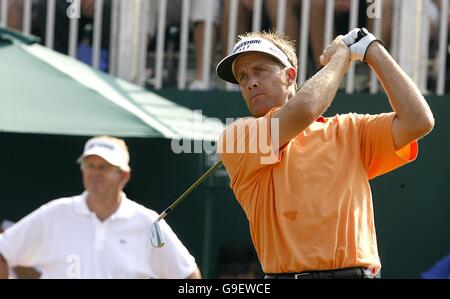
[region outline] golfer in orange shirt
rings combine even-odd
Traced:
[[[244,100],[253,117],[238,120],[226,128],[219,141],[219,153],[229,175],[231,186],[248,219],[252,240],[267,278],[371,278],[377,275],[381,267],[378,253],[371,192],[368,180],[393,170],[415,159],[418,153],[418,139],[430,132],[434,125],[433,115],[420,91],[384,48],[382,42],[364,29],[356,28],[344,36],[338,36],[326,49],[319,59],[324,67],[298,90],[296,85],[298,62],[293,43],[273,33],[253,32],[240,36],[231,54],[223,59],[217,67],[217,73],[223,80],[239,85]],[[327,118],[321,117],[331,103],[351,63],[357,60],[364,61],[374,70],[388,96],[393,112],[372,115],[351,113]]]

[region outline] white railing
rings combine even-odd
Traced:
[[[168,0],[96,0],[93,33],[92,67],[99,69],[100,60],[101,38],[102,31],[103,2],[112,1],[109,56],[109,72],[130,81],[142,85],[147,84],[157,89],[163,88],[167,64],[165,53],[167,15],[175,12],[167,10]],[[437,0],[440,5],[438,39],[438,48],[436,56],[432,58],[436,67],[432,68],[428,62],[429,42],[428,0],[393,0],[391,43],[390,52],[424,93],[434,92],[440,95],[444,94],[446,81],[446,61],[448,50],[448,0]],[[189,76],[189,55],[193,55],[196,50],[189,34],[192,24],[189,19],[191,13],[191,2],[197,0],[181,0],[179,50],[176,55],[178,63],[176,80],[178,89],[186,89]],[[72,10],[67,10],[67,17],[70,17],[68,55],[75,57],[77,49],[79,5],[81,0],[47,0],[46,27],[45,45],[53,49],[55,26],[55,1],[66,1]],[[298,83],[303,83],[307,78],[307,72],[308,58],[311,2],[315,0],[303,0],[300,20],[299,51],[298,56],[300,64]],[[0,24],[4,26],[8,24],[8,11],[12,1],[22,1],[22,31],[30,34],[32,23],[32,0],[1,0]],[[205,57],[218,58],[218,47],[211,48],[212,44],[217,44],[213,39],[213,0],[208,0],[204,10],[208,12],[205,22],[203,53]],[[228,27],[227,45],[222,45],[230,52],[236,37],[236,29],[239,0],[230,0],[230,13]],[[324,47],[330,43],[334,35],[334,0],[328,0],[325,10],[325,18]],[[383,0],[367,0],[367,4],[376,10],[373,32],[376,36],[380,36],[383,17],[381,8]],[[254,0],[252,15],[252,31],[261,30],[263,11],[263,0]],[[277,23],[277,32],[285,32],[286,0],[278,0]],[[348,29],[355,28],[358,21],[359,0],[351,0]],[[202,71],[203,83],[210,87],[212,70],[217,60],[211,66],[211,59],[204,59]],[[355,90],[355,66],[346,74],[345,91],[352,94]],[[155,37],[156,41],[154,49],[147,49],[151,22],[156,20]],[[372,72],[370,80],[370,93],[379,93],[379,85],[376,77]],[[433,77],[436,83],[435,90],[428,90],[428,77]],[[227,84],[225,89],[232,89],[231,84]],[[151,12],[158,19],[150,17]],[[150,72],[150,64],[154,68]]]

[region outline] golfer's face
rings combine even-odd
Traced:
[[[109,163],[104,159],[95,155],[91,155],[84,158],[82,164],[81,171],[82,169],[83,183],[85,188],[89,193],[104,194],[116,191],[121,189],[123,181],[123,177],[122,172],[119,168]]]
[[[273,107],[281,107],[287,101],[289,93],[289,86],[287,82],[286,68],[280,63],[276,61],[270,56],[266,54],[255,52],[250,52],[242,55],[237,58],[234,65],[234,74],[239,84],[241,92],[251,114],[256,117],[260,117],[266,115]]]

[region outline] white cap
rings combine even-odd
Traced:
[[[262,38],[252,37],[248,37],[250,38],[245,38],[237,42],[233,49],[232,53],[220,61],[216,69],[216,71],[219,77],[224,80],[231,83],[238,84],[233,72],[233,64],[236,58],[241,54],[247,52],[259,52],[264,53],[270,55],[275,58],[287,67],[293,67],[289,60],[287,55],[279,48],[274,44],[268,40]]]
[[[119,139],[107,136],[98,136],[100,137],[95,137],[88,140],[85,145],[83,154],[78,158],[77,162],[80,163],[87,156],[92,155],[96,155],[101,157],[105,160],[112,165],[117,166],[124,171],[130,172],[129,161],[129,154],[126,146],[124,141]]]

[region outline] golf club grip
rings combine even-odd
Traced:
[[[170,205],[158,218],[158,220],[162,219],[168,215],[177,205],[181,202],[199,185],[208,177],[219,167],[222,165],[222,161],[219,160],[209,169],[193,184]]]
[[[368,35],[368,33],[366,29],[364,28],[362,28],[362,29],[358,31],[357,38],[355,39],[355,43],[359,42],[361,39]]]

